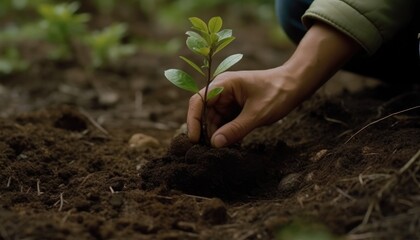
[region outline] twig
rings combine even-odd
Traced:
[[[11,184],[11,181],[12,177],[11,175],[8,179],[6,186],[6,188],[9,188]]]
[[[66,214],[61,221],[61,224],[64,224],[66,222],[72,211],[73,210],[69,210],[69,212],[68,210]]]
[[[368,207],[367,211],[365,215],[361,224],[361,226],[366,225],[368,222],[372,213],[374,206],[377,204],[375,200],[372,200]]]
[[[379,122],[396,115],[406,112],[414,110],[420,108],[420,105],[413,107],[403,110],[390,114],[384,117],[374,121],[368,124],[359,130],[348,139],[344,144],[346,144],[357,135],[364,130],[370,126],[371,126]]]
[[[348,127],[348,124],[340,120],[328,117],[328,116],[325,115],[323,116],[326,121],[339,124],[345,127]]]
[[[368,233],[356,234],[352,234],[346,237],[346,239],[351,240],[358,240],[373,239],[376,235],[375,233],[371,232],[366,232]]]
[[[338,193],[339,193],[350,200],[353,201],[356,199],[354,198],[347,193],[342,190],[341,189],[337,187],[336,189]]]
[[[185,196],[198,199],[206,200],[210,200],[210,198],[199,196],[186,194],[182,194]]]
[[[58,210],[59,211],[61,212],[64,204],[63,192],[62,194],[61,192],[60,197],[60,206]]]
[[[78,190],[82,187],[87,180],[89,178],[94,174],[92,173],[89,174],[85,176],[87,177],[84,177],[79,186],[78,185]]]
[[[135,98],[135,109],[137,112],[141,112],[143,107],[143,93],[140,91],[136,91]]]
[[[116,193],[115,192],[113,188],[112,187],[111,185],[109,188],[112,194]]]
[[[105,134],[105,135],[110,136],[109,132],[106,130],[90,116],[86,111],[81,108],[79,108],[79,112],[87,118],[91,123],[93,125],[100,131]]]
[[[41,192],[40,187],[40,181],[41,180],[37,179],[37,196],[39,196],[43,194],[43,192]]]
[[[420,148],[415,155],[398,171],[398,175],[399,173],[400,175],[408,169],[420,156]]]

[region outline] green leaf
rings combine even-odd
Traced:
[[[215,97],[221,93],[223,93],[221,92],[225,89],[222,87],[218,87],[214,88],[208,92],[207,96],[207,100],[209,100]]]
[[[187,31],[186,34],[191,37],[198,39],[200,41],[207,43],[207,45],[209,45],[212,43],[210,42],[204,37],[198,33],[194,31]],[[204,33],[203,35],[205,35]]]
[[[209,45],[213,46],[217,44],[219,40],[219,36],[217,34],[213,33],[211,35],[211,44]]]
[[[194,17],[193,17],[189,18],[189,19],[192,24],[194,26],[192,27],[200,31],[204,32],[208,32],[208,28],[206,23],[202,20],[200,18]]]
[[[195,48],[192,50],[196,53],[205,57],[208,57],[210,52],[210,48],[209,47],[205,47],[203,48]]]
[[[196,53],[201,55],[201,53],[197,50],[199,49],[206,48],[207,46],[207,42],[202,39],[203,38],[198,38],[191,36],[187,38],[186,43],[187,47],[192,51]]]
[[[196,84],[196,83],[192,77],[183,71],[178,69],[169,69],[164,72],[165,77],[171,82],[178,87],[185,90],[195,93],[197,93],[199,90]]]
[[[217,33],[218,37],[219,35],[219,41],[223,40],[227,38],[232,37],[232,30],[230,29],[225,29]]]
[[[205,59],[203,60],[203,64],[202,68],[209,68],[209,63],[207,59]]]
[[[187,58],[182,56],[179,57],[183,60],[196,70],[201,74],[204,76],[205,76],[205,74],[199,66]]]
[[[241,54],[236,54],[232,55],[223,60],[216,69],[213,75],[213,77],[214,77],[226,71],[227,70],[242,59],[243,55]]]
[[[235,37],[230,37],[223,39],[224,40],[218,42],[216,50],[213,53],[213,55],[217,53],[227,46],[234,40],[235,40]]]
[[[208,25],[208,29],[210,33],[217,33],[222,28],[223,22],[221,17],[214,17],[210,19]]]

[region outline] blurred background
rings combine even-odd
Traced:
[[[254,38],[265,38],[276,48],[288,47],[290,44],[277,24],[274,9],[274,1],[270,0],[259,1],[255,0],[216,0],[212,1],[198,0],[119,0],[95,0],[73,1],[43,0],[0,0],[0,51],[0,74],[9,74],[27,69],[32,64],[41,58],[47,57],[58,61],[73,58],[80,62],[84,56],[74,56],[77,47],[87,50],[90,60],[85,60],[84,64],[88,64],[96,68],[100,68],[140,51],[171,55],[179,52],[183,48],[185,39],[184,33],[189,27],[188,17],[195,16],[205,19],[218,15],[224,19],[226,27],[239,31],[238,39],[243,42],[253,43]],[[28,53],[23,49],[29,45],[38,45],[49,50],[40,52],[33,49]]]
[[[191,70],[178,56],[182,55],[197,61],[199,56],[194,56],[185,45],[186,33],[190,28],[189,17],[198,17],[206,21],[214,16],[222,16],[224,23],[223,28],[232,29],[236,40],[219,54],[220,59],[237,52],[244,54],[244,58],[231,70],[240,70],[263,69],[278,66],[288,57],[294,46],[288,39],[277,23],[273,0],[216,0],[212,1],[196,0],[78,0],[69,1],[48,0],[0,0],[0,115],[5,117],[18,113],[41,109],[52,106],[69,105],[80,107],[92,113],[100,124],[111,124],[119,120],[126,121],[132,118],[138,126],[146,127],[150,125],[160,128],[178,127],[185,119],[185,112],[190,94],[173,86],[165,79],[163,72],[170,67]]]

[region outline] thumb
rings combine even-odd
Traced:
[[[231,121],[227,123],[218,129],[213,135],[211,139],[212,145],[217,148],[224,147],[234,143],[242,139],[255,128],[255,121],[251,116],[246,116],[241,113],[241,114]]]

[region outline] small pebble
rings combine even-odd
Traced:
[[[278,191],[284,194],[289,194],[294,192],[300,187],[301,183],[301,176],[303,176],[299,173],[291,173],[283,178],[279,183],[278,186]]]
[[[155,138],[141,133],[137,133],[132,136],[129,141],[129,147],[134,148],[156,148],[160,146],[160,145],[159,141]]]
[[[318,162],[327,154],[328,150],[327,149],[323,149],[319,151],[316,154],[309,159],[313,162]]]
[[[121,195],[117,194],[113,194],[111,198],[109,203],[110,203],[112,207],[116,208],[120,208],[123,205],[124,201],[123,197]]]
[[[205,204],[202,215],[203,220],[211,224],[222,224],[226,223],[228,216],[226,207],[223,201],[217,198],[214,198],[205,203]]]

